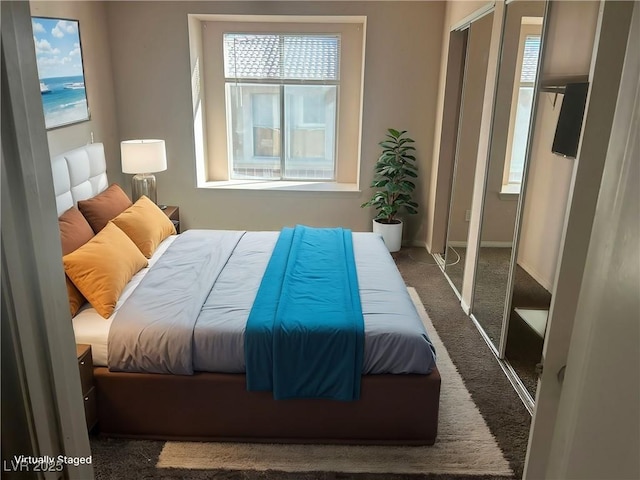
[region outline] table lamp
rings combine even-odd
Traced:
[[[121,160],[123,173],[135,174],[132,178],[132,201],[135,203],[142,195],[146,195],[152,201],[157,204],[156,184],[156,179],[153,173],[163,171],[167,169],[165,141],[156,139],[143,139],[139,140],[129,140],[121,142]]]

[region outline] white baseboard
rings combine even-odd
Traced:
[[[547,291],[552,292],[553,288],[553,281],[546,278],[535,269],[525,262],[518,260],[518,264],[522,268],[537,282],[544,287]]]
[[[481,242],[481,247],[504,248],[512,248],[512,242],[488,241]],[[467,247],[468,243],[465,241],[451,241],[446,244],[452,247]]]
[[[513,246],[513,242],[491,241],[482,241],[481,243],[481,247],[503,248],[510,248]]]
[[[465,247],[466,249],[468,242],[464,241],[450,241],[446,243],[448,244],[447,245],[455,248],[456,247]]]
[[[462,308],[465,313],[465,314],[469,315],[470,313],[470,306],[466,304],[466,302],[465,301],[461,299],[460,301],[461,305]]]

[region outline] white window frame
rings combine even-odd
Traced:
[[[253,160],[278,158],[281,172],[280,178],[272,178],[268,175],[262,178],[255,178],[260,181],[298,181],[303,182],[334,181],[336,176],[337,138],[337,117],[339,109],[339,85],[337,81],[327,82],[323,84],[311,83],[306,84],[287,82],[239,82],[238,85],[242,85],[248,89],[265,87],[270,88],[277,88],[277,92],[272,93],[277,99],[280,115],[278,124],[271,127],[279,130],[280,156],[262,156],[255,154],[255,143],[256,139],[253,133],[247,135],[245,127],[244,141],[252,146],[247,149],[254,152]],[[292,140],[288,133],[291,120],[287,115],[286,100],[286,86],[306,85],[333,86],[337,87],[336,96],[335,117],[325,124],[295,124],[299,126],[308,128],[321,127],[333,136],[333,141],[330,147],[333,164],[331,174],[323,178],[316,179],[308,178],[298,178],[287,174],[287,170],[292,167],[287,162],[295,159],[291,157],[291,150]],[[234,178],[234,167],[233,148],[233,124],[231,111],[234,107],[229,88],[234,87],[234,81],[227,77],[225,93],[227,97],[226,108],[228,160],[229,164],[228,169],[230,178],[247,180],[239,176]],[[254,96],[268,93],[250,92],[243,93],[244,100],[253,101]],[[251,111],[251,118],[245,118],[244,123],[253,129],[257,126],[253,120],[253,105]]]
[[[361,144],[365,40],[366,36],[366,16],[274,16],[252,15],[199,15],[189,15],[189,31],[196,162],[197,188],[261,189],[331,191],[359,191],[359,179]],[[336,138],[335,181],[230,180],[227,150],[227,119],[225,102],[222,39],[222,32],[264,33],[341,34],[341,54],[340,63],[341,81],[338,89]]]
[[[521,182],[511,182],[510,180],[513,145],[516,122],[516,116],[520,91],[521,87],[526,86],[535,87],[535,82],[521,82],[521,72],[523,67],[525,43],[527,37],[532,36],[541,36],[541,25],[534,24],[522,23],[520,33],[518,55],[517,59],[511,104],[509,128],[503,174],[501,194],[519,194],[521,189]],[[535,108],[534,104],[531,109]]]

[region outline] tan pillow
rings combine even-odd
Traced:
[[[97,233],[103,229],[108,222],[132,205],[132,203],[124,191],[116,184],[111,184],[106,190],[92,198],[78,202],[78,208],[88,222],[95,233]]]
[[[111,221],[125,232],[130,239],[136,244],[145,257],[150,258],[160,243],[169,236],[176,234],[175,227],[169,218],[149,199],[143,195],[137,202]]]
[[[74,251],[89,241],[94,236],[94,232],[83,215],[76,207],[72,207],[59,217],[59,227],[61,239],[62,254],[66,255]],[[66,276],[66,284],[71,315],[73,318],[79,309],[87,301],[84,297]]]
[[[110,222],[99,233],[83,246],[71,253],[62,257],[66,273],[78,289],[87,299],[101,316],[107,318],[112,314],[116,304],[125,286],[138,271],[148,265],[147,261],[135,245],[126,235],[123,231]]]

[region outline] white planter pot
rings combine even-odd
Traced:
[[[401,247],[403,223],[400,221],[396,224],[390,224],[380,223],[374,219],[373,222],[373,232],[381,234],[385,244],[390,252],[395,252],[399,251]]]

